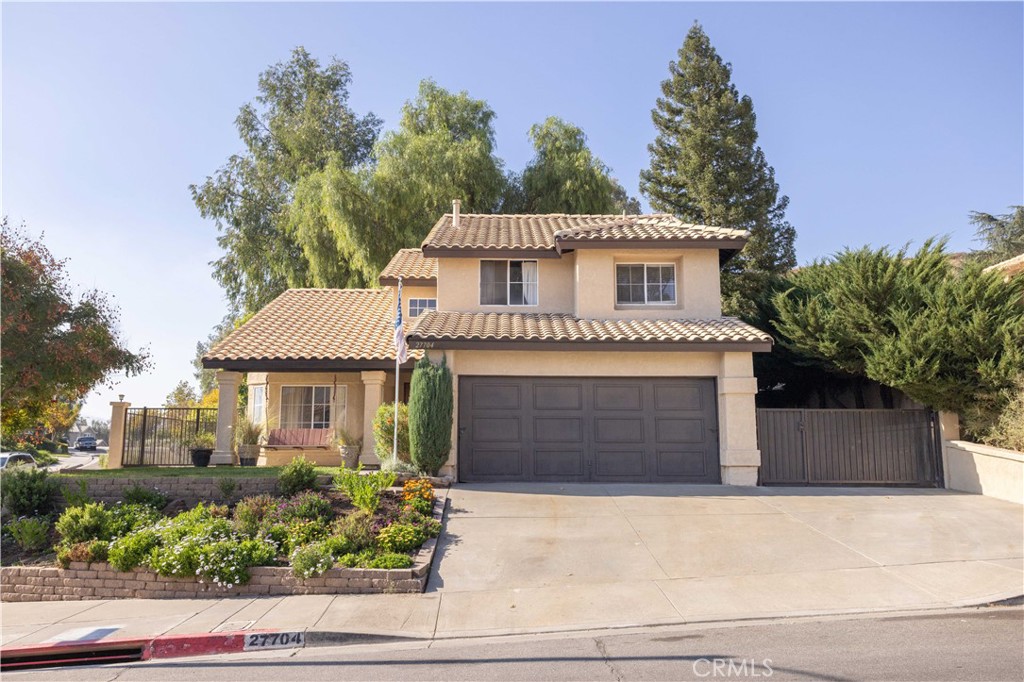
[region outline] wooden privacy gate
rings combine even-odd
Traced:
[[[126,415],[122,464],[126,467],[137,466],[188,466],[192,464],[189,445],[198,432],[216,433],[217,408],[128,408]]]
[[[760,477],[762,485],[882,485],[942,487],[941,448],[936,414],[927,410],[817,409],[757,409],[758,438],[762,461]]]

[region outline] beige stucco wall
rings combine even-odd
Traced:
[[[409,320],[409,300],[415,298],[426,298],[437,299],[437,286],[413,285],[403,284],[403,315],[405,320]],[[397,285],[388,287],[391,291],[392,295],[392,303],[397,293]]]
[[[950,489],[980,494],[1024,505],[1024,453],[964,441],[954,440],[943,442],[943,463],[946,487]]]
[[[622,251],[607,249],[584,249],[576,252],[576,316],[590,319],[671,318],[715,318],[721,316],[721,299],[718,253],[716,249],[658,250]],[[617,305],[615,288],[616,280],[615,266],[619,263],[675,263],[677,275],[677,300],[675,305]]]
[[[659,377],[715,377],[718,396],[719,444],[723,483],[742,485],[756,485],[760,454],[757,446],[755,405],[756,381],[753,375],[752,353],[682,352],[529,351],[497,351],[449,350],[444,352],[454,380],[454,404],[458,406],[458,377],[463,376],[557,376]],[[457,472],[457,408],[452,433],[453,447],[448,459],[448,473]],[[431,360],[440,361],[440,352],[431,353]]]
[[[448,257],[438,259],[438,284],[437,289],[438,309],[453,312],[480,312],[571,313],[574,309],[574,270],[575,256],[571,253],[559,258],[538,258],[538,306],[480,306],[480,259]]]

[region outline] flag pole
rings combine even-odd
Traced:
[[[393,436],[393,460],[397,462],[398,458],[397,451],[398,442],[399,402],[400,374],[401,350],[396,347],[396,355],[395,398],[393,408],[394,429]],[[401,304],[402,282],[402,277],[399,277],[397,292],[397,311],[398,321],[402,320]],[[404,333],[404,329],[400,326],[399,333]]]

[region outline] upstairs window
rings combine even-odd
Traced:
[[[423,313],[437,308],[436,299],[420,298],[409,299],[409,317],[413,318],[417,317]]]
[[[617,264],[616,269],[616,303],[628,305],[663,304],[676,304],[676,273],[674,264]]]
[[[536,260],[480,260],[480,305],[534,306],[538,304],[538,265]]]

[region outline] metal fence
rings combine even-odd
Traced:
[[[124,440],[123,466],[179,466],[192,464],[189,444],[196,434],[205,432],[216,433],[217,408],[141,408],[127,409]]]
[[[767,485],[889,485],[941,487],[941,451],[936,414],[925,410],[757,409],[758,442],[762,455],[761,483]]]

